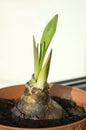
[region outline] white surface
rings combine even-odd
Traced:
[[[51,46],[53,49],[53,54],[51,64],[50,72],[48,80],[48,82],[56,81],[73,78],[84,76],[86,75],[86,0],[33,0],[0,0],[0,87],[10,86],[11,85],[15,84],[19,84],[27,82],[30,78],[33,72],[33,41],[32,36],[35,35],[36,41],[39,42],[44,28],[47,23],[55,14],[59,14],[59,17],[57,30],[55,35],[52,41]]]

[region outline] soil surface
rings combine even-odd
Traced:
[[[16,118],[16,121],[13,120],[12,116],[13,116],[11,112],[11,108],[15,105],[16,100],[12,99],[8,100],[9,99],[0,99],[0,124],[6,125],[9,126],[19,127],[28,128],[37,128],[50,127],[61,126],[63,125],[72,123],[80,120],[86,118],[86,113],[83,108],[76,105],[73,101],[69,100],[62,99],[57,97],[52,97],[52,99],[59,103],[64,109],[65,111],[65,117],[61,119],[45,120],[36,120],[22,119],[18,117],[14,117]]]

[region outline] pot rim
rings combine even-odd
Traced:
[[[58,129],[61,128],[59,129],[63,128],[62,129],[69,126],[72,127],[73,125],[77,125],[81,123],[82,122],[86,121],[86,119],[82,119],[82,120],[72,123],[65,125],[53,127],[49,127],[41,128],[25,128],[21,127],[23,128],[17,127],[8,126],[4,125],[0,125],[0,127],[10,129],[8,130],[13,130],[11,129],[16,130],[21,130],[19,129],[24,130],[24,129],[27,130],[34,130],[43,129],[41,130],[47,129],[54,130],[52,129],[57,130],[58,127]]]

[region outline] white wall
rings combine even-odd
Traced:
[[[61,80],[74,78],[84,76],[86,75],[86,0],[33,0],[0,0],[0,87],[3,87],[15,84],[19,84],[27,82],[30,78],[33,72],[33,41],[32,36],[35,35],[36,41],[40,42],[41,35],[44,28],[47,23],[55,14],[59,15],[58,25],[56,33],[52,41],[51,46],[53,49],[53,54],[52,58],[50,71],[49,75],[48,82],[57,81]]]

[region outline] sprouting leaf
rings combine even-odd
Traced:
[[[39,76],[37,82],[37,87],[41,89],[43,89],[45,87],[45,83],[46,83],[49,71],[50,63],[52,54],[52,50],[51,50],[45,63],[39,74]]]
[[[57,13],[49,22],[46,26],[43,32],[40,44],[41,44],[41,48],[44,43],[45,43],[45,52],[46,52],[49,45],[51,41],[56,30],[57,23],[58,17]]]
[[[51,41],[53,37],[56,30],[57,23],[58,17],[58,15],[55,15],[49,22],[46,26],[43,32],[40,44],[40,62],[39,60],[40,64],[40,68],[42,68],[42,66],[46,52]],[[44,51],[41,51],[42,50]]]
[[[33,42],[34,54],[34,73],[35,79],[37,77],[37,73],[39,60],[38,51],[38,44],[36,47],[35,37],[33,35]]]

